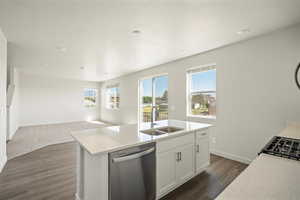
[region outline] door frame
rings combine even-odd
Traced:
[[[160,74],[155,74],[148,76],[143,77],[138,80],[138,98],[137,96],[138,100],[138,111],[137,115],[138,123],[139,125],[142,119],[141,113],[140,110],[141,112],[142,99],[140,98],[141,92],[141,82],[144,80],[148,79],[152,79],[152,97],[153,99],[153,95],[155,91],[155,87],[153,87],[154,83],[154,78],[162,76],[167,76],[168,78],[168,91],[169,89],[169,77],[168,73],[158,73]],[[154,105],[155,101],[154,99],[154,102],[152,98],[152,106]],[[168,103],[169,101],[169,96],[168,98]],[[152,117],[154,117],[153,114]]]

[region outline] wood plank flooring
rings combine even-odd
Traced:
[[[9,160],[3,171],[0,175],[0,200],[75,200],[76,180],[76,146],[74,142],[62,144],[53,145],[43,148],[22,156]],[[220,157],[215,155],[211,155],[211,165],[207,170],[190,181],[164,197],[162,200],[208,200],[213,199],[247,167],[247,165]]]

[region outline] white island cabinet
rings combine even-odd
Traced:
[[[158,199],[194,177],[196,175],[202,172],[209,164],[210,157],[209,154],[209,138],[208,129],[187,133],[186,135],[160,142],[157,142],[157,197]]]
[[[157,142],[157,196],[161,197],[171,191],[175,188],[188,180],[194,176],[195,172],[195,133],[191,132],[186,135],[171,139],[160,142]]]
[[[197,131],[196,134],[196,155],[196,174],[198,174],[202,172],[210,163],[210,159],[209,142],[209,135],[208,130],[203,130],[205,131]]]
[[[77,132],[73,132],[72,135],[78,143],[77,170],[77,192],[76,196],[77,200],[109,200],[109,164],[108,157],[109,153],[148,143],[154,142],[156,147],[156,200],[169,193],[201,172],[209,165],[209,127],[212,125],[185,121],[171,120],[166,120],[158,123],[154,128],[169,126],[178,127],[182,129],[176,132],[155,136],[151,136],[139,130],[150,129],[150,124],[116,126]]]

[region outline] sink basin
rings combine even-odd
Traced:
[[[167,127],[163,127],[154,129],[142,130],[141,132],[146,134],[156,136],[165,134],[170,133],[176,132],[184,129],[182,128],[175,127],[169,126],[165,126]]]
[[[166,134],[166,132],[163,132],[156,129],[147,129],[149,130],[144,130],[140,131],[140,132],[150,135],[156,136]]]
[[[165,126],[167,127],[158,128],[157,130],[167,133],[171,133],[183,130],[183,128],[176,127],[170,126]]]

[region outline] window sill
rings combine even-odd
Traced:
[[[203,116],[191,115],[187,115],[188,118],[194,118],[207,120],[216,122],[214,121],[216,121],[216,116]]]
[[[121,109],[119,108],[108,108],[106,107],[107,110],[115,110],[116,111]]]
[[[87,109],[93,109],[97,108],[97,106],[83,106]]]

